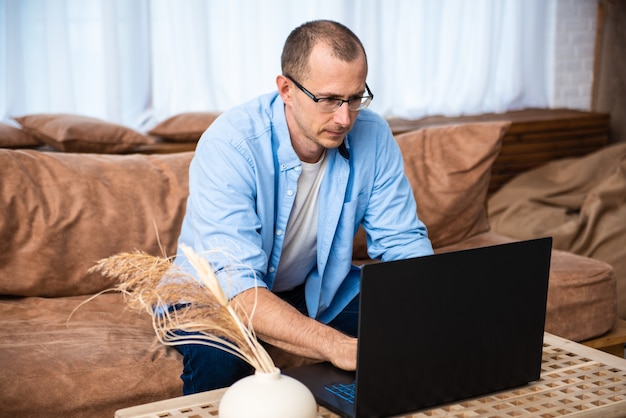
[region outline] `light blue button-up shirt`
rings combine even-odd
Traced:
[[[204,254],[213,265],[228,296],[233,296],[256,285],[272,289],[283,246],[285,230],[294,201],[302,165],[292,146],[285,116],[284,103],[278,93],[271,93],[223,113],[202,136],[190,166],[188,202],[179,241]],[[306,276],[305,291],[309,315],[325,323],[333,319],[359,292],[360,269],[351,264],[354,236],[361,223],[367,233],[369,257],[386,261],[432,254],[432,249],[424,224],[417,218],[415,202],[410,185],[404,174],[402,156],[386,121],[373,111],[361,110],[353,128],[340,148],[327,150],[327,167],[320,189],[317,244],[317,266]],[[179,250],[175,263],[194,273]]]

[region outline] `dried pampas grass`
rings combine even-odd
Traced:
[[[144,311],[151,315],[154,329],[158,340],[166,345],[201,344],[218,348],[237,356],[247,362],[258,371],[271,373],[276,369],[271,357],[257,339],[251,324],[251,318],[239,313],[244,311],[228,300],[212,268],[206,259],[200,256],[187,246],[181,245],[181,249],[196,272],[198,279],[172,264],[170,259],[152,256],[142,252],[122,253],[100,260],[89,272],[100,271],[104,276],[117,279],[118,285],[108,291],[119,291],[123,293],[128,307],[137,311]],[[195,334],[183,335],[174,331],[184,331]],[[178,309],[168,309],[175,305]]]

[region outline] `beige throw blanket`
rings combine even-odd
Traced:
[[[626,320],[626,143],[618,143],[583,157],[559,160],[519,175],[494,194],[488,201],[489,219],[493,230],[503,235],[519,239],[547,236],[554,237],[554,248],[597,259],[611,264],[615,270],[617,279],[618,315]]]

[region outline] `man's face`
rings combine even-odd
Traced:
[[[341,145],[346,135],[352,127],[358,115],[358,111],[349,110],[347,103],[343,103],[337,110],[331,113],[320,112],[315,102],[302,91],[292,82],[280,75],[278,79],[279,91],[286,105],[285,111],[292,143],[296,152],[302,161],[309,162],[316,162],[325,148],[335,148]],[[309,73],[304,80],[295,80],[318,98],[327,97],[345,99],[363,96],[367,72],[365,57],[361,56],[352,62],[346,62],[332,56],[326,45],[318,44],[313,50],[309,59]]]

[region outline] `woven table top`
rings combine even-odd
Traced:
[[[522,387],[427,410],[403,416],[407,418],[442,417],[466,418],[473,417],[540,417],[545,418],[566,416],[577,417],[626,417],[626,360],[580,344],[546,333],[544,339],[541,379]],[[185,418],[218,417],[219,400],[226,389],[219,390],[171,399],[119,410],[115,414],[115,418],[153,418],[176,417]],[[339,418],[338,416],[320,406],[318,418]]]

